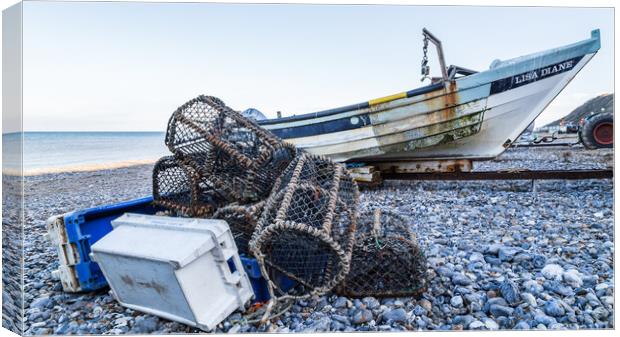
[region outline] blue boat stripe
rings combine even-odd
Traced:
[[[298,138],[312,136],[318,136],[324,134],[350,130],[372,125],[369,113],[365,114],[339,119],[293,127],[287,127],[279,129],[274,129],[268,130],[282,139]],[[439,111],[444,109],[442,109],[425,112],[427,113],[431,113]],[[375,121],[375,123],[380,124],[389,123],[387,122]],[[471,113],[478,113],[485,110],[485,109]],[[427,124],[432,125],[437,123]]]
[[[371,124],[369,113],[355,116],[318,123],[300,126],[277,129],[272,129],[269,131],[282,139],[298,138],[317,135],[337,132],[360,128]]]
[[[493,81],[491,84],[490,94],[495,94],[510,90],[525,85],[572,70],[579,62],[584,57],[582,56],[575,57],[570,59],[533,70],[523,73]]]
[[[345,112],[369,108],[370,107],[369,102],[364,102],[362,103],[354,104],[337,108],[306,114],[289,116],[280,118],[258,121],[258,125],[270,125],[303,120],[327,116]],[[434,91],[444,87],[443,83],[438,83],[411,90],[406,92],[408,98]]]
[[[269,129],[269,131],[282,139],[298,138],[318,135],[350,130],[364,127],[372,124],[370,115],[374,113],[366,113],[348,117],[321,122],[296,126]],[[448,108],[452,108],[481,99],[479,98],[470,98],[464,101]],[[380,124],[388,123],[389,121],[379,119],[374,122]],[[447,108],[440,108],[442,109],[430,110],[423,113],[433,113]],[[407,117],[402,117],[398,119],[403,119]]]
[[[407,98],[424,94],[440,89],[444,88],[444,84],[443,82],[439,82],[439,83],[432,84],[427,86],[407,91],[406,94]]]
[[[368,102],[364,102],[362,103],[354,104],[337,108],[322,111],[318,112],[305,114],[301,115],[296,115],[273,119],[264,120],[258,121],[258,125],[270,125],[303,120],[310,119],[332,115],[345,112],[363,109],[370,107]]]

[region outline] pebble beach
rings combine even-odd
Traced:
[[[215,332],[301,332],[356,331],[547,329],[614,329],[614,261],[613,180],[489,181],[388,181],[381,188],[361,190],[360,208],[379,207],[399,213],[409,219],[428,261],[428,289],[418,298],[348,298],[330,294],[296,302],[268,326],[249,324],[242,313],[236,312],[219,325]],[[33,335],[58,334],[154,334],[202,332],[194,328],[122,307],[114,299],[107,288],[96,292],[75,294],[62,292],[61,282],[52,278],[51,272],[58,267],[56,249],[44,238],[47,217],[71,211],[151,195],[152,164],[99,171],[48,174],[25,177],[24,277],[24,333]],[[582,169],[611,167],[613,163],[613,149],[586,150],[581,147],[548,147],[544,148],[512,148],[494,160],[475,164],[475,170],[520,169]],[[18,288],[5,286],[3,292],[5,306],[18,307]],[[10,241],[17,236],[5,235],[3,242],[4,255],[20,243]],[[5,256],[5,267],[17,274],[19,265]],[[5,285],[15,284],[9,270],[2,275]],[[3,221],[3,227],[12,228],[8,214]],[[4,315],[5,326],[18,323]]]

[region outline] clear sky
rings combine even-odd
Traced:
[[[279,109],[285,115],[298,114],[356,103],[421,86],[419,71],[422,54],[422,28],[426,27],[443,41],[447,63],[485,71],[494,59],[507,59],[589,38],[591,29],[601,28],[602,48],[596,56],[539,118],[537,126],[568,113],[587,99],[602,93],[613,92],[613,9],[595,8],[474,7],[309,5],[251,5],[184,3],[94,3],[26,2],[24,6],[24,126],[26,131],[89,131],[94,130],[143,131],[164,130],[170,114],[180,105],[199,94],[215,95],[238,111],[254,106],[272,118]],[[431,66],[437,75],[436,63]]]

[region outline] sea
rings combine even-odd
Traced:
[[[171,154],[164,144],[165,132],[23,132],[23,175],[32,175],[63,172],[99,170],[123,167],[140,164],[154,163],[158,158]],[[21,133],[3,134],[3,174],[17,174],[20,170],[19,152]]]

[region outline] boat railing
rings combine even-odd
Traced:
[[[477,71],[462,67],[453,65],[450,65],[447,72],[448,72],[448,76],[449,80],[453,80],[457,78],[455,77],[458,75],[468,76],[477,73]]]

